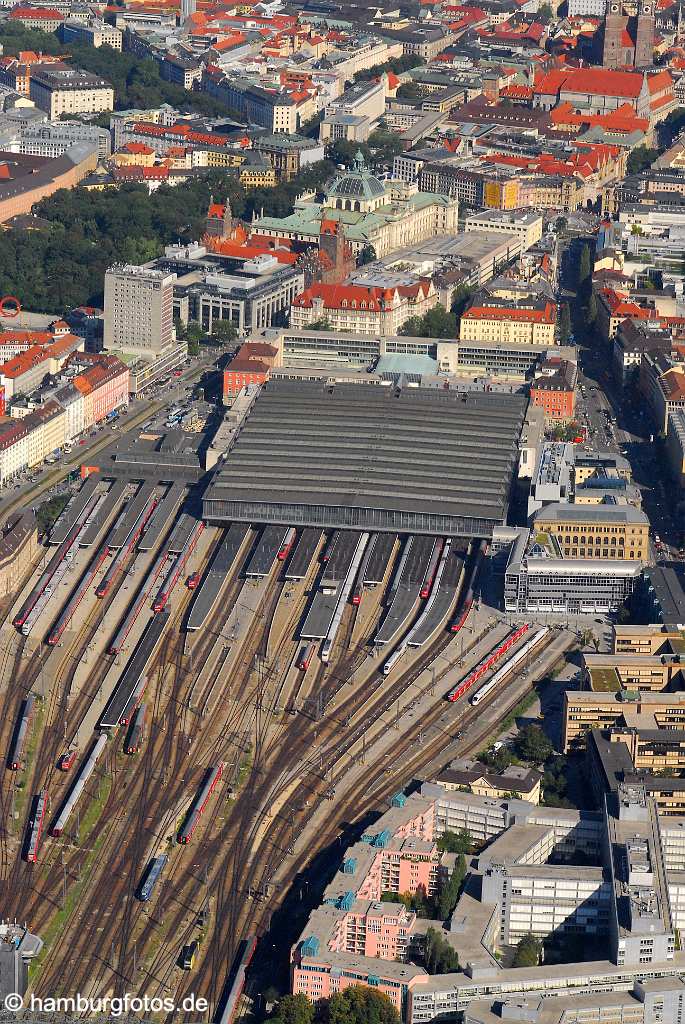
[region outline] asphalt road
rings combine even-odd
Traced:
[[[203,372],[212,368],[217,353],[213,352],[192,360],[190,366],[184,366],[181,377],[172,379],[167,387],[155,389],[149,397],[131,399],[127,411],[121,413],[115,424],[103,424],[75,443],[71,455],[63,455],[56,464],[46,464],[24,473],[15,481],[0,488],[0,522],[4,521],[13,509],[21,504],[38,505],[55,494],[64,492],[68,475],[83,464],[88,464],[88,458],[117,446],[125,436],[151,419],[154,426],[163,426],[168,408],[179,402],[198,381]]]
[[[655,428],[639,400],[633,402],[632,392],[623,393],[611,374],[609,350],[586,325],[581,311],[576,305],[575,279],[578,251],[570,246],[562,262],[560,292],[570,303],[579,358],[579,385],[586,391],[579,396],[577,407],[579,420],[588,427],[588,444],[591,449],[622,454],[630,463],[634,483],[641,489],[642,506],[652,525],[652,553],[655,561],[680,558],[679,550],[685,543],[679,499],[658,442],[651,441]],[[613,423],[607,417],[607,413],[614,419]]]

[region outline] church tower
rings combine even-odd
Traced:
[[[617,68],[623,66],[622,43],[622,34],[626,25],[626,19],[623,14],[621,0],[608,0],[606,10],[603,34],[602,65],[609,68]]]
[[[641,68],[653,66],[654,49],[655,17],[653,0],[639,0],[639,6],[635,39],[635,66]]]

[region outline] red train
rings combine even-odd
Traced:
[[[66,772],[70,770],[74,763],[76,758],[76,750],[72,749],[62,754],[58,761],[57,767],[62,771]]]
[[[315,643],[311,643],[302,648],[297,663],[297,668],[305,672],[309,667],[315,648]]]
[[[530,629],[527,623],[510,633],[508,637],[484,658],[469,675],[446,695],[446,699],[451,702],[455,702],[462,696],[491,668],[500,660],[500,658]]]
[[[208,771],[196,798],[190,808],[183,826],[178,835],[178,843],[183,844],[189,843],[212,793],[222,777],[224,765],[222,761],[216,766]]]
[[[222,1011],[215,1019],[217,1024],[232,1024],[236,1014],[245,983],[246,970],[252,959],[257,943],[256,935],[249,935],[243,941],[232,974],[232,980],[224,1001]]]
[[[186,582],[187,588],[192,591],[196,589],[199,584],[201,575],[200,572],[193,572],[188,578]]]
[[[465,601],[458,614],[450,625],[450,631],[453,633],[457,633],[462,629],[471,610],[473,603],[473,599],[472,592],[469,592]]]
[[[294,528],[290,528],[285,535],[283,542],[278,552],[277,557],[278,561],[285,561],[287,558],[294,544],[296,536],[296,531]]]
[[[437,539],[434,544],[428,567],[425,574],[423,583],[420,592],[420,598],[427,599],[430,595],[443,547],[444,543],[442,539]]]
[[[361,603],[363,592],[363,586],[360,582],[354,589],[352,593],[351,602],[354,606],[359,606]]]

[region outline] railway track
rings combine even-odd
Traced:
[[[252,628],[242,642],[214,713],[204,721],[196,711],[217,682],[210,677],[202,694],[194,692],[196,671],[210,656],[227,623],[242,583],[233,579],[208,632],[194,642],[190,667],[179,632],[189,595],[176,602],[169,626],[150,669],[148,740],[138,758],[127,758],[118,749],[119,733],[107,748],[113,783],[100,818],[98,856],[65,841],[48,843],[44,862],[30,869],[30,888],[24,890],[31,927],[42,931],[52,918],[64,877],[88,893],[88,900],[67,910],[59,935],[38,978],[37,993],[63,994],[135,991],[155,995],[191,988],[217,1005],[228,964],[245,929],[264,928],[266,909],[249,895],[277,882],[282,888],[300,867],[288,852],[327,791],[345,779],[361,721],[381,722],[392,704],[445,649],[453,637],[438,635],[408,671],[385,681],[372,663],[356,689],[346,685],[364,663],[375,615],[355,642],[357,608],[346,609],[330,664],[320,665],[307,681],[299,702],[308,709],[296,717],[276,715],[280,690],[273,664],[294,659],[293,628],[305,605],[304,595],[292,602],[275,646],[267,650],[270,625],[285,589],[277,574],[268,582]],[[386,776],[386,760],[370,764],[365,779],[331,804],[330,822],[343,812],[357,817],[386,788],[398,788],[394,777],[425,754],[434,754],[445,740],[438,735],[422,752],[409,752],[415,731],[413,727],[393,742],[393,777]],[[207,767],[221,760],[229,764],[225,778],[242,785],[231,800],[219,786],[189,846],[175,846],[175,828]],[[198,910],[212,903],[211,930],[198,971],[188,981],[175,964],[180,946],[194,937]],[[56,757],[56,710],[69,662],[65,652],[51,696],[44,735],[49,739],[34,768],[33,779],[52,779]],[[154,901],[141,905],[134,895],[148,857],[166,847],[171,857]],[[88,648],[88,627],[82,627],[70,648],[72,659]],[[29,677],[25,669],[17,678],[12,699],[17,703]],[[327,823],[311,850],[319,848],[335,825]],[[6,848],[7,864],[12,865],[12,848]]]

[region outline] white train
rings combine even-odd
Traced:
[[[500,668],[494,674],[470,699],[471,705],[478,705],[516,666],[520,664],[549,633],[549,627],[544,627],[539,630]]]

